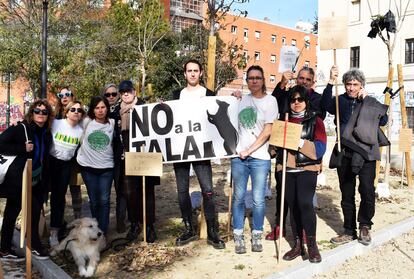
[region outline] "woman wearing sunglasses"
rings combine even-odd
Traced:
[[[117,147],[121,144],[118,144],[119,135],[118,134],[118,129],[115,129],[115,134],[114,151],[115,155],[114,168],[114,186],[116,194],[116,229],[118,233],[124,233],[126,230],[126,226],[125,222],[127,209],[127,203],[126,198],[124,194],[124,188],[121,180],[123,176],[121,173],[121,164],[122,160],[116,156],[119,152],[117,152]],[[101,95],[107,99],[110,105],[110,109],[109,118],[114,119],[118,123],[120,105],[121,101],[120,95],[118,91],[117,85],[113,83],[105,84]]]
[[[64,117],[64,110],[65,108],[70,102],[75,101],[76,98],[68,86],[63,86],[57,94],[58,101],[56,107],[56,114],[55,112],[56,117],[54,118],[59,119],[65,118]]]
[[[22,173],[27,159],[32,158],[32,250],[33,256],[39,259],[45,259],[49,257],[47,251],[41,244],[38,231],[40,215],[41,209],[45,200],[44,198],[47,190],[47,178],[49,174],[48,165],[48,154],[52,141],[52,137],[50,131],[52,120],[52,109],[46,100],[38,100],[31,104],[23,122],[15,126],[11,126],[0,135],[0,154],[5,155],[13,155],[17,156],[9,167],[6,174],[5,179],[0,187],[0,197],[7,198],[1,234],[0,254],[0,258],[8,260],[14,260],[25,259],[16,255],[14,251],[11,249],[13,233],[17,217],[21,209]]]
[[[81,191],[81,187],[80,185],[84,182],[80,179],[78,179],[80,171],[79,167],[75,160],[72,160],[73,164],[71,169],[72,169],[70,177],[69,186],[72,199],[72,204],[74,219],[77,219],[81,217],[82,200]],[[65,107],[71,102],[77,101],[75,95],[68,86],[62,86],[60,90],[57,94],[58,100],[55,110],[55,119],[61,119],[65,118]],[[59,232],[59,237],[64,235],[64,226]]]
[[[72,160],[79,145],[83,130],[79,123],[83,118],[85,113],[82,107],[82,103],[78,101],[68,103],[63,112],[64,119],[54,119],[51,130],[53,138],[53,143],[50,152],[50,156],[51,196],[50,200],[51,210],[50,233],[50,237],[49,239],[51,248],[58,245],[58,233],[59,229],[64,229],[64,224],[63,220],[65,207],[65,198],[72,170],[73,161]]]
[[[298,85],[291,89],[289,97],[290,110],[289,115],[289,122],[302,124],[302,132],[300,142],[297,150],[287,150],[286,181],[285,187],[286,191],[285,200],[287,201],[291,215],[291,223],[292,233],[294,237],[294,247],[284,255],[283,259],[289,261],[297,257],[305,254],[304,244],[302,230],[304,230],[307,237],[307,244],[309,261],[313,263],[317,263],[321,261],[321,256],[318,249],[316,241],[316,216],[312,200],[315,193],[318,173],[321,171],[321,164],[322,158],[326,150],[326,143],[327,139],[323,122],[316,112],[311,110],[308,95],[304,86]],[[278,149],[277,164],[276,168],[280,181],[282,180],[283,149]]]
[[[113,150],[114,120],[109,118],[109,111],[110,107],[108,102],[103,96],[95,96],[91,98],[87,115],[88,116],[82,123],[84,130],[80,149],[77,155],[77,161],[81,167],[81,174],[86,186],[90,202],[90,206],[92,217],[97,219],[99,227],[106,235],[109,223],[110,203],[110,195],[113,176],[114,161]]]
[[[116,105],[118,104],[120,99],[120,95],[118,92],[117,85],[113,83],[110,83],[105,85],[102,91],[102,96],[106,98],[108,101],[110,105],[110,118],[113,118],[111,115],[115,109]]]

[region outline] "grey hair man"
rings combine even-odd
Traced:
[[[365,89],[365,77],[362,71],[356,68],[352,68],[344,74],[342,79],[346,92],[339,96],[339,116],[337,115],[335,107],[335,99],[330,92],[324,91],[321,102],[321,106],[327,111],[335,116],[335,123],[338,116],[340,123],[341,149],[343,156],[337,171],[342,196],[341,205],[344,217],[344,232],[338,236],[331,239],[331,242],[335,244],[343,244],[358,238],[359,242],[368,246],[371,242],[370,230],[372,225],[372,219],[375,213],[375,193],[374,182],[376,171],[376,161],[380,159],[379,146],[388,145],[389,143],[379,128],[387,123],[388,118],[386,114],[388,107],[382,104],[372,97],[370,97]],[[359,180],[359,184],[358,188],[361,198],[357,217],[356,215],[355,192],[357,175]],[[357,221],[359,224],[359,236],[357,236]]]

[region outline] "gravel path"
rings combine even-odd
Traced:
[[[331,278],[344,278],[351,279],[370,278],[394,278],[403,279],[414,278],[414,229],[407,233],[367,253],[352,259],[346,262],[342,265],[335,268],[329,272],[313,277],[314,279]]]

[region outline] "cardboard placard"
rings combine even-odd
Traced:
[[[320,50],[341,49],[348,49],[348,21],[347,17],[343,16],[337,16],[331,17],[319,18],[318,25],[318,31]]]
[[[285,121],[275,120],[272,127],[272,132],[271,136],[269,140],[269,144],[279,147],[294,150],[298,150],[299,143],[301,138],[302,129],[302,125],[300,124],[288,122],[286,129],[286,141],[284,147],[284,137]]]
[[[161,177],[163,172],[162,161],[162,154],[160,153],[131,152],[125,152],[125,174],[132,176],[157,176]]]
[[[411,152],[412,143],[413,139],[413,133],[411,128],[400,128],[399,133],[399,151],[402,152]]]

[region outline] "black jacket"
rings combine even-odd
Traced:
[[[118,103],[115,107],[114,111],[110,115],[111,118],[115,120],[114,137],[113,141],[114,143],[113,152],[114,150],[114,162],[115,166],[119,166],[124,163],[123,153],[129,151],[129,131],[121,131],[120,103]],[[150,186],[159,185],[160,183],[160,177],[149,176],[145,178],[146,185]],[[142,99],[138,98],[136,105],[142,105],[146,103]],[[114,168],[119,170],[121,168]],[[125,174],[120,174],[123,175]]]
[[[342,135],[348,122],[350,119],[356,107],[361,104],[361,100],[349,97],[347,93],[342,93],[344,94],[339,95],[339,101],[340,123],[340,131]],[[336,108],[335,99],[332,95],[332,90],[330,91],[324,91],[321,101],[321,108],[333,115],[335,115],[335,119],[334,121],[336,125]],[[388,122],[388,117],[386,114],[380,118],[379,125],[383,126]]]
[[[279,120],[284,120],[285,113],[290,111],[289,97],[289,93],[284,89],[280,88],[280,81],[271,94],[277,99],[279,114]],[[307,91],[309,99],[310,107],[311,110],[318,113],[319,117],[323,120],[326,115],[326,110],[321,107],[320,103],[322,95],[316,92],[312,89]],[[328,84],[324,91],[330,91],[332,95],[332,85]]]
[[[21,195],[22,183],[22,173],[27,159],[32,158],[34,156],[33,152],[27,153],[25,145],[26,139],[24,129],[21,123],[10,127],[1,134],[0,135],[0,154],[5,155],[18,155],[8,169],[4,182],[0,186],[0,197],[16,197]],[[44,150],[42,150],[43,154],[42,167],[42,180],[35,186],[41,188],[45,193],[47,190],[48,175],[49,173],[48,169],[49,167],[48,161],[50,147],[52,143],[52,136],[49,130],[44,135]],[[36,128],[39,129],[37,125],[33,123],[29,124],[24,121],[23,123],[27,129],[28,139],[34,143],[34,135]]]

